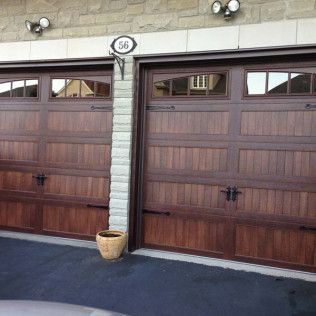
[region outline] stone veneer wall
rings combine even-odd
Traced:
[[[298,18],[316,17],[316,0],[241,0],[241,10],[235,18],[229,21],[224,21],[222,15],[214,16],[210,13],[210,7],[213,0],[0,0],[0,41],[4,42],[62,38],[85,37],[124,33],[139,33],[183,29],[206,28],[216,26],[249,24]],[[48,30],[40,37],[32,35],[25,29],[24,22],[27,19],[34,21],[38,20],[41,16],[46,16],[52,21],[52,28]]]

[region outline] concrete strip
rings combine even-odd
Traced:
[[[131,254],[164,259],[179,261],[189,262],[203,265],[226,268],[241,271],[252,272],[278,277],[282,277],[295,279],[299,279],[312,282],[316,282],[316,274],[307,272],[265,266],[247,263],[225,260],[212,258],[193,255],[184,254],[148,249],[138,249]]]
[[[97,245],[96,242],[92,241],[81,240],[66,238],[57,237],[32,234],[13,232],[4,231],[0,230],[0,237],[19,239],[45,243],[51,244],[64,245],[76,247],[80,247],[93,249],[97,249]]]

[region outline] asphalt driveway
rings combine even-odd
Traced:
[[[108,262],[102,259],[96,250],[83,248],[70,247],[5,238],[0,238],[0,299],[37,300],[77,304],[100,308],[131,315],[188,315],[192,316],[205,315],[278,315],[299,315],[303,316],[316,315],[316,284],[303,281],[288,279],[282,279],[256,274],[175,261],[164,260],[132,255],[128,255],[116,262]]]

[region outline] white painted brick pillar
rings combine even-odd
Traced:
[[[125,71],[124,80],[121,79],[121,73],[118,65],[115,61],[114,72],[114,89],[113,112],[113,129],[112,140],[111,163],[111,182],[110,186],[109,223],[110,229],[118,229],[128,231],[129,192],[130,188],[131,160],[132,132],[133,94],[133,57],[125,57]]]

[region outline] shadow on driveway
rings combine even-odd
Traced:
[[[92,249],[80,248],[4,238],[0,238],[0,300],[6,300],[13,299],[50,301],[82,305],[109,310],[130,315],[188,315],[192,316],[205,315],[267,315],[271,316],[294,315],[306,316],[311,315],[316,315],[316,284],[298,280],[288,279],[280,279],[253,273],[243,272],[176,261],[172,261],[132,255],[127,255],[115,262],[108,262],[102,259],[97,251]]]

